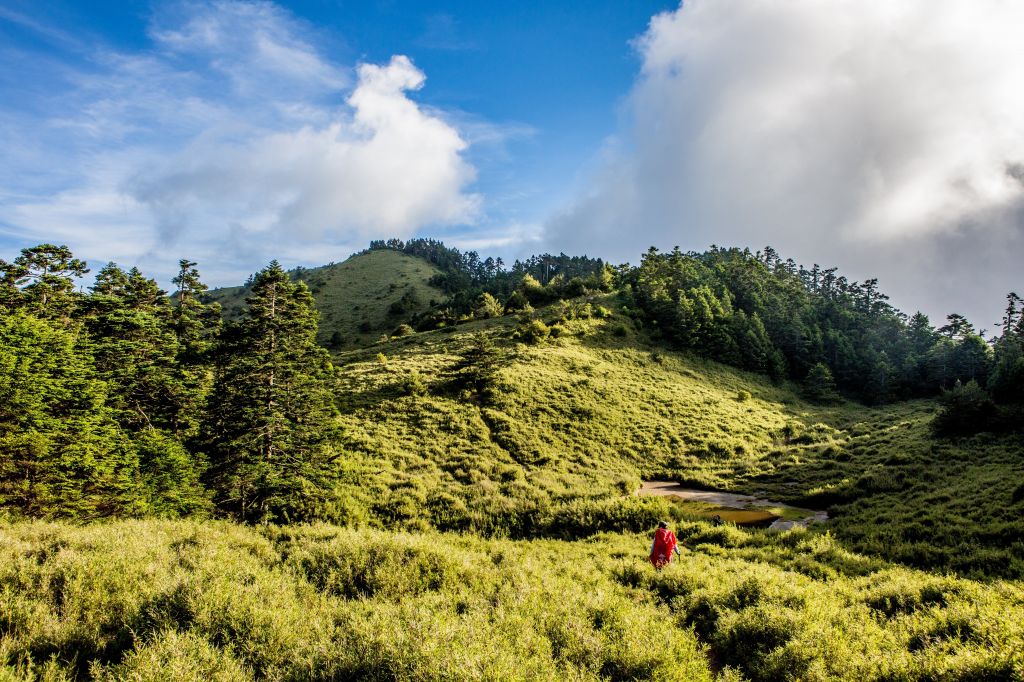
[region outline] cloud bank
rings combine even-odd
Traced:
[[[711,243],[757,247],[769,244],[807,263],[837,264],[856,278],[879,276],[900,307],[921,307],[934,316],[955,310],[975,315],[980,325],[992,328],[1002,296],[1013,287],[1021,288],[1019,262],[1024,254],[1024,46],[1018,31],[1024,24],[1024,5],[1000,0],[908,0],[896,3],[855,0],[688,0],[675,11],[657,15],[636,45],[644,63],[626,106],[628,132],[610,143],[585,195],[547,224],[546,238],[553,247],[570,251],[586,249],[633,261],[649,245],[703,249]]]
[[[470,190],[476,171],[464,157],[469,142],[436,110],[426,109],[408,96],[425,84],[425,75],[405,56],[395,56],[386,64],[362,64],[353,70],[333,63],[316,44],[316,31],[271,3],[221,2],[212,4],[173,6],[155,17],[149,31],[153,49],[129,54],[100,49],[88,55],[88,64],[53,67],[47,78],[66,82],[69,89],[41,100],[39,109],[48,113],[0,110],[19,174],[0,172],[0,230],[18,241],[63,241],[87,259],[149,264],[161,274],[180,255],[195,259],[218,279],[230,282],[270,258],[315,264],[344,257],[377,235],[408,237],[423,228],[470,224],[479,217],[481,198]]]

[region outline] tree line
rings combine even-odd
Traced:
[[[24,250],[11,263],[0,259],[0,507],[25,515],[89,519],[113,515],[177,516],[218,512],[246,521],[290,520],[318,515],[330,503],[335,456],[331,435],[334,421],[333,368],[327,353],[316,345],[317,313],[306,285],[293,282],[275,261],[254,276],[245,312],[238,321],[222,322],[219,306],[203,303],[204,285],[194,262],[181,260],[173,297],[135,268],[125,271],[112,262],[101,268],[88,292],[75,291],[74,281],[90,271],[67,247],[46,244]]]
[[[992,400],[1009,405],[1021,401],[1021,298],[1010,293],[1001,335],[987,342],[961,314],[949,314],[946,324],[935,328],[925,314],[905,315],[889,304],[876,279],[850,281],[834,268],[804,267],[783,259],[770,246],[759,252],[714,246],[705,252],[660,252],[652,247],[643,257],[640,266],[624,270],[622,283],[641,312],[641,319],[670,342],[712,358],[750,370],[802,383],[810,396],[826,400],[837,391],[870,404],[939,394],[970,385],[990,391]]]
[[[982,412],[1000,417],[973,421],[982,427],[1012,422],[1020,399],[1022,302],[1014,292],[1009,295],[1000,335],[987,341],[964,316],[953,312],[938,328],[921,311],[909,316],[892,307],[875,278],[852,282],[834,267],[802,266],[768,246],[759,251],[713,246],[705,252],[659,251],[652,247],[637,266],[611,266],[596,258],[545,254],[533,256],[505,269],[501,259],[482,258],[475,252],[462,252],[430,239],[372,241],[370,249],[393,249],[424,258],[443,270],[434,282],[450,295],[442,311],[429,311],[413,322],[422,330],[472,317],[486,317],[598,291],[620,290],[637,324],[672,345],[745,369],[800,383],[809,398],[827,403],[841,394],[868,404],[944,395],[951,414],[970,412],[959,404],[969,402]]]

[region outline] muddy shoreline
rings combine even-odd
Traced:
[[[702,511],[694,511],[701,516],[710,516],[717,514],[725,520],[741,525],[766,527],[772,530],[786,530],[796,527],[805,527],[814,523],[825,523],[828,519],[827,511],[804,509],[754,496],[727,492],[692,489],[675,482],[654,480],[643,482],[637,494],[643,496],[660,496],[677,498],[682,501],[700,505]]]

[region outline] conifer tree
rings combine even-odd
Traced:
[[[172,316],[173,328],[183,352],[183,361],[189,364],[201,363],[204,355],[209,349],[221,327],[220,304],[204,304],[201,297],[209,288],[201,282],[196,263],[183,258],[179,263],[179,273],[172,281],[178,288]]]
[[[60,323],[21,312],[0,316],[0,505],[27,515],[87,519],[105,516],[141,513],[137,450],[117,425],[110,409],[106,407],[107,387],[94,373],[91,355],[76,344],[76,334]]]
[[[202,458],[188,453],[183,442],[196,433],[204,395],[193,376],[180,362],[181,348],[173,329],[172,311],[168,298],[155,281],[147,278],[136,267],[127,272],[110,262],[99,273],[91,294],[83,303],[85,327],[88,331],[97,371],[110,387],[108,402],[121,426],[130,436],[138,452],[143,492],[149,513],[165,516],[178,516],[204,511],[209,505],[208,497],[199,479],[204,467]]]
[[[35,247],[22,249],[21,253],[11,264],[0,259],[0,307],[9,311],[20,308],[29,310],[38,316],[54,319],[70,317],[76,297],[73,278],[82,276],[88,272],[87,263],[75,258],[68,247],[43,244]]]
[[[215,384],[210,396],[205,440],[210,460],[209,480],[219,509],[248,522],[286,521],[314,517],[321,512],[333,483],[336,469],[331,441],[336,429],[332,391],[332,367],[328,353],[316,344],[318,315],[312,296],[304,283],[294,284],[276,260],[254,277],[243,320],[225,327],[215,354]]]
[[[810,399],[817,402],[826,403],[834,401],[838,399],[838,395],[832,373],[826,365],[822,363],[816,363],[811,369],[804,382],[804,391],[806,396]]]
[[[111,262],[100,271],[92,295],[84,303],[84,321],[90,337],[97,370],[111,387],[110,404],[118,412],[118,420],[131,432],[150,427],[176,432],[179,428],[180,388],[175,378],[178,343],[170,328],[170,307],[165,294],[154,281],[146,278],[135,268],[126,273]]]

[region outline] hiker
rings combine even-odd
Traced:
[[[673,532],[668,529],[668,523],[661,521],[655,533],[649,556],[649,559],[654,566],[656,570],[660,570],[670,562],[673,550],[677,556],[680,556],[676,538]]]

